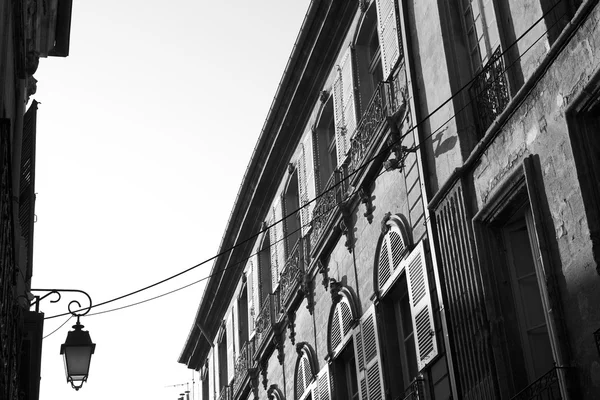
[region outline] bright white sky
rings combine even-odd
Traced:
[[[39,81],[35,99],[41,102],[38,115],[36,187],[37,191],[33,288],[69,288],[86,290],[96,304],[141,288],[197,264],[216,253],[241,180],[309,4],[309,0],[169,0],[74,0],[69,58],[42,59],[36,77]],[[192,381],[192,372],[176,362],[190,329],[204,286],[199,284],[169,296],[128,309],[81,319],[97,346],[92,361],[89,380],[78,393],[67,384],[59,350],[74,320],[43,341],[40,400],[99,400],[114,399],[175,400],[185,387],[166,387]],[[157,288],[92,311],[100,311],[133,303],[169,291],[208,275],[210,264]],[[66,311],[67,297],[58,303],[42,302],[41,309],[48,316]],[[57,328],[67,317],[45,320],[45,336]]]

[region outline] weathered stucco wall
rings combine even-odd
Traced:
[[[553,261],[557,271],[564,314],[570,343],[572,363],[578,367],[579,379],[586,399],[600,397],[600,365],[592,334],[600,325],[600,278],[596,272],[596,266],[592,252],[589,230],[569,135],[578,135],[568,124],[565,113],[569,106],[586,87],[592,77],[600,68],[600,6],[596,5],[593,11],[521,105],[510,118],[484,153],[473,172],[473,177],[477,209],[483,208],[509,175],[522,166],[524,158],[530,155],[538,155],[543,179],[543,191],[546,197],[550,213],[546,222],[553,230],[554,238],[551,242],[561,259]]]

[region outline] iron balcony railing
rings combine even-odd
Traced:
[[[377,87],[364,112],[351,139],[349,154],[349,160],[347,169],[349,174],[353,172],[362,165],[375,141],[376,137],[388,114],[387,109],[387,103],[390,96],[386,95],[390,92],[390,84],[386,82],[381,82]]]
[[[326,183],[322,196],[317,199],[313,212],[312,224],[313,229],[310,237],[311,249],[315,249],[332,221],[338,204],[342,201],[346,189],[347,183],[343,179],[343,173],[336,169]]]
[[[304,269],[302,257],[304,253],[303,250],[303,242],[301,238],[295,245],[287,258],[285,266],[280,275],[279,287],[280,307],[285,308],[294,292],[295,293],[301,283],[304,276]]]
[[[560,387],[560,379],[559,375],[567,372],[568,368],[564,367],[553,367],[552,369],[532,383],[512,398],[511,400],[558,400],[562,399]]]
[[[396,398],[396,400],[425,400],[424,387],[424,380],[421,378],[415,378],[411,383],[405,391],[400,397]]]
[[[236,396],[240,389],[243,387],[247,377],[249,368],[251,368],[253,363],[252,359],[254,355],[254,338],[252,338],[241,347],[240,353],[237,358],[235,363],[234,370],[233,395]]]
[[[260,311],[255,320],[255,344],[256,348],[260,348],[264,340],[268,336],[272,329],[273,321],[273,309],[272,305],[273,299],[273,295],[269,294],[265,299],[260,310]]]
[[[470,92],[473,102],[480,137],[483,136],[496,117],[502,113],[509,101],[508,86],[501,55],[501,49],[497,48],[486,65],[476,77],[470,88]]]
[[[225,386],[223,386],[219,395],[218,400],[232,400],[233,398],[232,393],[231,386],[227,385]]]
[[[381,82],[377,87],[361,117],[356,128],[351,137],[350,146],[345,162],[334,172],[327,182],[323,191],[323,196],[318,198],[313,211],[312,230],[310,238],[310,245],[311,251],[316,248],[324,233],[328,231],[337,207],[343,200],[349,184],[344,178],[353,173],[373,155],[384,136],[386,120],[400,112],[405,107],[406,99],[406,73],[404,63],[400,63],[391,82]]]

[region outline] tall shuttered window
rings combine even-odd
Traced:
[[[316,198],[316,153],[314,143],[315,132],[311,128],[305,134],[300,146],[300,154],[296,166],[298,174],[299,204],[302,208],[299,213],[300,219],[301,234],[304,236],[308,233],[311,227],[312,216],[315,203],[311,201]],[[288,206],[288,210],[292,211]]]
[[[285,264],[286,258],[285,224],[282,220],[284,214],[283,210],[285,199],[281,196],[277,196],[271,207],[271,212],[268,224],[270,226],[269,231],[269,237],[271,246],[270,251],[270,260],[271,274],[272,288],[276,288],[279,282],[279,276]]]
[[[335,69],[335,77],[333,85],[334,114],[335,132],[337,156],[337,166],[342,165],[350,148],[350,140],[357,125],[357,116],[355,92],[354,51],[354,47],[348,46]]]

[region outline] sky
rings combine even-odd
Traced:
[[[69,57],[42,59],[36,73],[38,110],[36,169],[36,214],[32,288],[80,289],[88,292],[94,305],[131,292],[192,267],[216,254],[236,195],[309,4],[309,0],[169,0],[74,0]],[[156,300],[121,310],[97,315],[92,314],[135,303],[183,286],[207,276],[211,263],[155,288],[95,309],[80,320],[96,345],[88,381],[77,393],[66,381],[60,347],[75,321],[66,316],[45,319],[40,390],[40,400],[98,400],[115,399],[174,400],[195,379],[194,399],[198,399],[198,375],[177,362],[192,325],[204,286],[203,282]],[[85,300],[80,296],[64,296],[58,304],[44,299],[39,308],[48,317],[66,312],[69,300]]]

